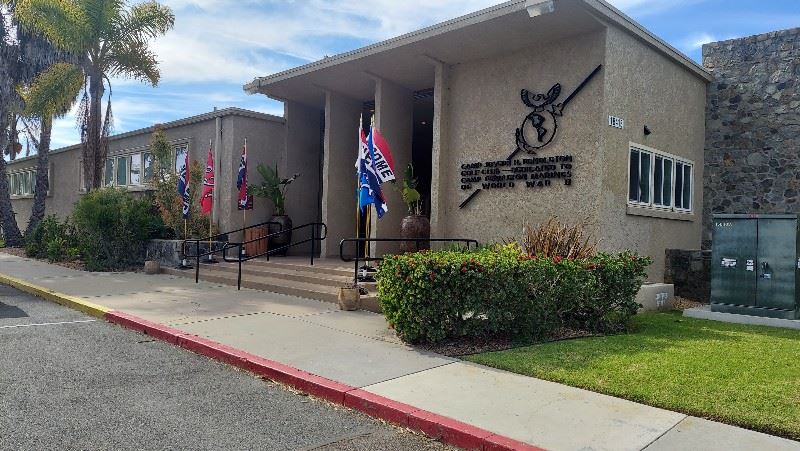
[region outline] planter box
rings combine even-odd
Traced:
[[[183,257],[181,249],[183,240],[149,240],[146,245],[146,260],[151,260],[158,261],[162,267],[175,267],[179,266]],[[201,253],[206,252],[209,248],[209,242],[201,242],[200,247]],[[216,249],[221,249],[225,242],[211,242],[212,246]],[[195,248],[187,250],[190,254],[194,254]],[[229,252],[230,256],[235,256],[235,250]],[[217,255],[217,259],[221,259],[221,255]]]

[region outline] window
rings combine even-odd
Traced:
[[[34,168],[10,172],[6,177],[9,188],[9,192],[11,196],[18,197],[32,196],[35,192],[36,178],[36,169]]]
[[[109,157],[106,161],[104,174],[105,186],[118,186],[141,187],[146,185],[152,182],[155,175],[155,157],[152,153],[145,151],[144,151]],[[182,163],[188,150],[188,144],[184,143],[173,147],[174,151],[170,156],[170,161],[166,163],[172,166],[178,173],[178,162]]]
[[[130,170],[129,185],[142,185],[142,154],[134,154],[130,156]]]
[[[143,179],[144,183],[148,183],[152,182],[154,175],[154,156],[148,152],[144,152],[142,157],[143,161]]]
[[[638,149],[632,148],[630,152],[630,173],[629,196],[629,200],[634,203],[642,203],[646,204],[650,203],[650,181],[652,176],[651,169],[651,162],[652,154]]]
[[[118,157],[117,156],[115,166],[116,164],[116,185],[120,186],[124,186],[128,185],[128,156]]]
[[[105,182],[105,186],[114,186],[114,159],[107,159],[105,163],[105,171],[104,176]]]
[[[640,146],[631,146],[629,157],[629,203],[632,205],[685,212],[692,212],[692,173],[693,163],[673,155]]]

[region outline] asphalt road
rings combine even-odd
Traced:
[[[63,449],[149,449],[368,450],[436,450],[451,449],[421,436],[380,422],[356,412],[295,393],[284,387],[184,350],[0,285],[0,449],[18,450]]]

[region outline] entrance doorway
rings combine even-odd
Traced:
[[[421,193],[423,215],[430,217],[432,162],[433,128],[434,105],[433,88],[414,92],[413,119],[412,162],[414,170],[414,174],[418,181],[417,190]],[[406,168],[395,168],[398,173],[398,177],[404,176]]]

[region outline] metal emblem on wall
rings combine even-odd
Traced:
[[[475,189],[458,207],[463,210],[483,189],[513,188],[516,182],[523,182],[529,188],[551,186],[553,179],[563,178],[566,185],[572,185],[572,155],[567,155],[547,158],[528,158],[515,161],[516,154],[521,151],[535,156],[539,150],[550,144],[554,139],[558,131],[559,119],[568,105],[602,69],[602,65],[598,65],[563,102],[557,102],[563,90],[560,83],[554,84],[547,93],[541,94],[522,89],[520,94],[522,102],[531,109],[515,132],[515,149],[505,161],[462,164],[461,190],[469,190],[473,183],[481,183],[482,188]]]

